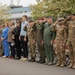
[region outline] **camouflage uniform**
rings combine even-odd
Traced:
[[[67,67],[70,67],[75,68],[75,21],[70,21],[69,24],[69,30],[68,39],[69,51],[70,55],[68,56],[70,56],[70,60],[71,62],[69,66]]]
[[[0,29],[0,56],[2,56],[3,50],[3,48],[1,40],[2,29]]]
[[[58,61],[56,65],[59,66],[65,66],[65,47],[67,39],[67,27],[63,25],[60,26],[60,24],[56,29],[56,53],[57,59]]]
[[[42,45],[43,37],[44,24],[44,23],[40,24],[37,24],[36,27],[36,31],[37,35],[36,33],[36,38],[38,49],[40,56],[40,60],[37,62],[44,63],[45,61],[45,54],[44,45]]]
[[[32,43],[35,41],[35,29],[33,27],[29,26],[25,26],[24,30],[27,31],[28,38],[28,42],[30,50],[31,56],[31,60],[35,60],[36,54],[36,50],[35,52],[36,47],[36,43]]]

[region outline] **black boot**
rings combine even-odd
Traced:
[[[40,63],[42,60],[41,56],[39,61],[35,61],[38,63]]]
[[[32,61],[32,56],[31,59],[27,60],[30,62]]]
[[[45,62],[45,58],[43,58],[41,62],[40,60],[40,64],[44,64]]]
[[[19,57],[17,57],[13,59],[17,60],[21,60],[20,59]]]
[[[30,62],[35,62],[35,58],[30,58],[32,59],[28,60]]]
[[[35,58],[32,58],[31,62],[35,62]]]

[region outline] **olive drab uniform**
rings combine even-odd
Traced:
[[[56,26],[56,53],[57,59],[58,61],[56,65],[59,66],[65,66],[65,59],[66,61],[65,57],[66,59],[65,54],[65,47],[67,40],[68,33],[67,32],[67,27],[63,25],[60,26],[60,24],[57,28]]]
[[[38,51],[40,55],[40,60],[37,62],[44,63],[45,61],[45,55],[44,44],[43,46],[41,42],[43,41],[43,35],[44,27],[44,23],[41,24],[36,24],[36,39],[37,43]]]
[[[35,52],[36,47],[36,43],[32,43],[35,41],[35,29],[34,29],[32,25],[32,27],[30,26],[26,26],[25,25],[24,30],[27,31],[28,39],[29,49],[30,47],[31,59],[34,60],[35,60],[36,54],[36,50]]]
[[[54,54],[53,45],[52,45],[49,43],[55,39],[55,34],[52,29],[53,28],[53,24],[47,24],[46,22],[44,29],[44,45],[47,59],[47,63],[50,64],[50,63],[53,64],[54,60]]]
[[[3,48],[1,40],[2,29],[0,29],[0,56],[2,56],[3,50]]]
[[[69,29],[68,27],[69,32],[68,35],[68,39],[69,51],[70,55],[68,56],[70,56],[70,60],[71,62],[69,66],[67,66],[75,69],[75,21],[70,21],[69,24]]]

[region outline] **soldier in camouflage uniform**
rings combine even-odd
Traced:
[[[43,35],[44,25],[43,20],[45,19],[41,18],[37,21],[39,22],[36,24],[36,38],[38,49],[38,51],[40,55],[40,60],[36,62],[38,63],[42,63],[40,64],[45,63],[45,53],[44,46]]]
[[[44,45],[47,59],[47,63],[45,64],[49,65],[53,65],[54,59],[54,53],[53,46],[53,42],[55,38],[55,34],[53,30],[52,31],[53,25],[53,19],[50,17],[47,18],[47,23],[45,24],[44,31]]]
[[[75,69],[75,14],[73,14],[71,18],[72,18],[72,22],[71,20],[69,23],[68,31],[69,29],[68,39],[69,51],[70,55],[68,56],[70,56],[70,60],[71,62],[69,66],[67,67]]]
[[[66,58],[65,60],[66,57],[65,56],[65,47],[67,40],[68,33],[67,32],[67,27],[63,24],[64,20],[64,18],[60,18],[57,23],[56,25],[56,54],[57,60],[58,60],[56,65],[59,66],[64,67],[65,65]],[[59,25],[57,28],[57,24]]]
[[[25,29],[23,30],[27,31],[28,39],[29,49],[30,47],[31,59],[28,61],[32,62],[35,62],[36,52],[35,50],[36,48],[35,35],[34,22],[33,21],[29,21],[29,24],[23,28]]]
[[[1,24],[0,26],[0,56],[2,56],[3,50],[3,48],[1,40],[2,28]]]

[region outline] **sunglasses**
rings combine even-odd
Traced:
[[[15,23],[19,23],[21,22],[17,22]]]

